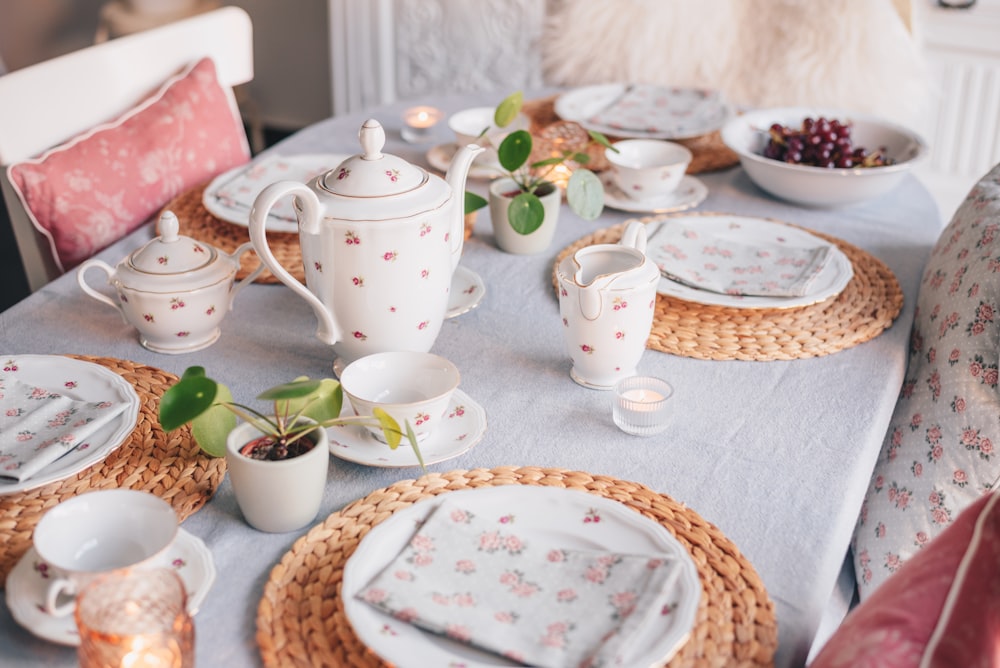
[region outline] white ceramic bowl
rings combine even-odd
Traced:
[[[688,148],[678,143],[656,139],[627,139],[614,143],[614,150],[605,148],[605,156],[610,165],[614,181],[621,191],[630,198],[638,200],[665,196],[674,191],[682,179],[693,156]]]
[[[476,158],[475,163],[495,163],[497,159],[496,149],[507,135],[516,130],[526,130],[530,128],[530,121],[526,115],[521,113],[508,125],[504,127],[499,127],[494,124],[495,107],[477,107],[463,110],[451,115],[448,120],[448,125],[455,135],[457,145],[462,146],[469,144],[476,144],[488,149]]]
[[[349,364],[339,376],[342,388],[356,414],[371,415],[375,407],[383,409],[398,422],[405,432],[405,422],[409,422],[419,441],[423,441],[441,422],[447,410],[451,398],[460,381],[460,375],[456,366],[447,359],[430,353],[406,351],[371,354]],[[383,435],[379,428],[368,427],[374,436],[382,441]]]
[[[724,143],[738,154],[742,165],[753,182],[763,189],[780,198],[808,206],[829,207],[854,204],[880,196],[895,188],[913,166],[928,155],[927,143],[916,133],[896,124],[874,116],[840,109],[795,107],[756,110],[735,117],[726,123],[721,132]],[[767,158],[762,155],[768,140],[768,130],[773,123],[799,128],[806,117],[823,117],[851,123],[852,144],[870,151],[885,146],[887,155],[896,162],[888,166],[860,168],[827,168],[790,164]]]

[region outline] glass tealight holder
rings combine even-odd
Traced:
[[[401,130],[401,135],[404,140],[411,143],[424,143],[433,139],[432,129],[443,117],[443,111],[429,106],[418,106],[406,110],[403,115],[403,126]]]
[[[174,570],[167,568],[145,570],[129,569],[113,571],[92,581],[78,595],[75,616],[79,636],[78,659],[81,668],[103,668],[109,666],[125,668],[194,668],[194,626],[187,609],[187,596],[183,582]]]
[[[673,387],[663,379],[647,376],[633,376],[620,381],[615,385],[613,400],[613,421],[624,432],[639,436],[646,436],[663,432],[668,426],[670,413],[669,401],[673,393]]]

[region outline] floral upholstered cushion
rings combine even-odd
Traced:
[[[1000,496],[996,492],[981,496],[923,550],[911,559],[848,615],[811,664],[809,668],[856,668],[869,666],[883,668],[941,668],[995,666],[1000,646],[1000,597],[996,594],[1000,581]]]
[[[39,158],[9,166],[7,175],[36,228],[50,240],[57,266],[66,271],[145,222],[175,196],[217,174],[248,161],[250,156],[246,135],[231,91],[218,84],[214,62],[206,57],[164,83],[158,92],[113,122],[95,128],[45,153]]]
[[[996,485],[1000,467],[1000,396],[998,392],[998,363],[1000,356],[1000,169],[998,165],[975,186],[940,237],[924,270],[911,336],[907,373],[862,509],[853,540],[855,566],[862,600],[948,526],[959,513]]]

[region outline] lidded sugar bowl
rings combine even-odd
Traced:
[[[219,338],[221,321],[232,306],[236,294],[263,271],[263,264],[241,281],[235,281],[242,254],[253,249],[250,242],[244,243],[231,255],[207,244],[179,234],[179,222],[174,212],[164,211],[159,220],[160,235],[132,253],[114,267],[98,259],[87,260],[77,269],[77,280],[84,293],[117,309],[125,322],[138,330],[140,343],[148,349],[159,353],[178,354],[207,348]],[[116,290],[118,301],[92,288],[85,280],[85,273],[93,267],[107,274],[107,282]]]

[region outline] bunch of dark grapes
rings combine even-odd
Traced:
[[[885,156],[885,147],[869,152],[864,148],[852,146],[850,123],[842,123],[837,120],[820,117],[816,119],[806,118],[800,128],[794,128],[775,123],[769,128],[769,140],[763,152],[764,157],[793,164],[831,168],[875,167],[892,164],[892,160]]]

